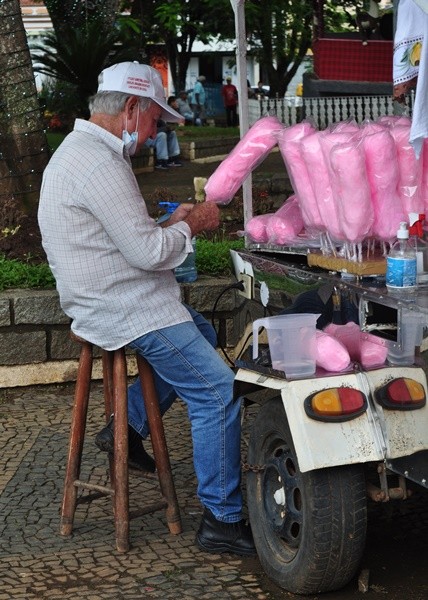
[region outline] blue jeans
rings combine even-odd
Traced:
[[[210,510],[218,520],[231,523],[242,519],[242,496],[240,488],[240,440],[241,436],[240,415],[240,402],[233,400],[234,373],[222,360],[213,346],[212,327],[195,311],[189,309],[194,320],[148,333],[130,343],[129,347],[141,353],[152,366],[155,373],[155,382],[162,414],[169,408],[176,397],[180,397],[187,405],[191,428],[194,467],[198,483],[197,493],[202,504]],[[139,380],[128,389],[128,422],[144,439],[149,432]],[[201,331],[208,335],[210,342],[205,338]]]
[[[176,133],[175,131],[171,131],[167,133],[165,132],[159,132],[154,140],[150,138],[145,142],[146,146],[155,148],[156,158],[158,161],[165,160],[176,157],[180,154],[180,149]]]

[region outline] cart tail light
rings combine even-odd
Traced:
[[[426,405],[426,397],[425,390],[422,384],[410,378],[399,378],[392,381],[380,388],[376,390],[375,396],[378,403],[386,409],[399,410],[413,410],[421,408]]]
[[[360,391],[356,389],[348,387],[341,387],[339,388],[332,388],[320,391],[313,394],[305,399],[305,410],[307,415],[313,419],[330,422],[340,422],[350,420],[355,418],[367,410],[367,400],[364,394]]]

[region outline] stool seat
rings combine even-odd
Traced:
[[[80,474],[93,367],[93,344],[71,333],[72,339],[81,345],[74,399],[60,523],[60,534],[66,536],[72,534],[76,506],[79,502],[78,493],[79,488],[89,489],[90,493],[83,501],[88,502],[109,494],[112,498],[116,537],[116,547],[119,552],[126,552],[129,548],[129,520],[164,508],[170,533],[179,534],[182,530],[180,513],[172,473],[163,425],[151,367],[145,359],[137,353],[137,364],[150,432],[150,436],[159,484],[161,496],[160,500],[130,513],[129,508],[128,435],[128,419],[127,396],[128,379],[125,347],[112,351],[102,350],[103,383],[104,403],[106,423],[114,413],[114,453],[109,458],[111,486],[96,485],[79,479]]]

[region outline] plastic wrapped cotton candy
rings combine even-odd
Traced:
[[[278,145],[289,175],[292,186],[299,200],[303,219],[305,226],[308,231],[321,231],[325,229],[318,206],[311,182],[311,178],[301,151],[300,141],[306,136],[316,132],[315,128],[309,122],[303,122],[281,130],[278,136]]]
[[[376,122],[384,126],[389,127],[394,127],[398,125],[404,125],[410,127],[411,123],[411,119],[409,117],[402,115],[385,115],[378,118]]]
[[[350,133],[354,134],[359,133],[360,127],[355,120],[349,119],[350,120],[341,121],[334,124],[329,128],[332,133]]]
[[[359,327],[356,323],[350,322],[344,325],[329,324],[323,331],[332,336],[340,342],[347,350],[351,359],[358,362],[365,368],[380,366],[384,364],[387,357],[388,350],[387,346],[383,345],[374,335],[361,331]]]
[[[246,225],[245,230],[246,233],[253,242],[263,243],[267,243],[269,238],[267,232],[267,225],[269,221],[274,215],[274,213],[270,213],[268,214],[258,215],[251,218]]]
[[[423,158],[417,159],[413,148],[409,142],[410,130],[410,125],[396,125],[389,130],[395,142],[397,153],[399,172],[398,192],[403,206],[404,212],[407,214],[413,212],[418,213],[423,213],[424,209],[424,205],[421,191]]]
[[[338,194],[339,215],[344,239],[352,243],[360,243],[370,233],[374,220],[374,214],[367,177],[364,152],[361,143],[349,142],[350,143],[334,145],[330,153],[330,160],[337,184]]]
[[[282,245],[290,243],[294,241],[302,230],[304,226],[302,215],[300,208],[298,199],[293,195],[268,219],[266,227],[266,232],[269,242],[275,244]]]
[[[344,345],[338,340],[332,336],[322,331],[316,330],[316,365],[330,372],[340,372],[346,369],[350,363],[350,357],[348,352]]]
[[[374,237],[383,241],[391,241],[396,235],[400,222],[407,220],[397,188],[399,176],[395,143],[387,128],[382,129],[363,137],[363,144],[366,161],[366,168],[374,214],[372,233]],[[367,131],[372,131],[368,126]]]
[[[360,357],[360,344],[361,346],[360,335],[361,331],[359,325],[353,322],[349,322],[343,325],[331,323],[324,328],[324,332],[332,336],[343,344],[349,354],[351,360],[359,361]]]
[[[320,143],[320,133],[316,132],[306,136],[301,140],[300,144],[302,152],[312,185],[315,197],[324,227],[335,240],[344,240],[343,233],[340,223],[339,217],[334,199],[328,169],[322,151]]]
[[[260,163],[276,144],[278,132],[285,126],[274,116],[267,116],[260,119],[251,127],[230,153],[222,162],[210,177],[205,187],[206,200],[220,204],[228,204],[244,181],[255,167]]]
[[[332,192],[332,201],[335,212],[340,219],[340,208],[339,204],[340,186],[331,163],[331,150],[338,144],[347,143],[355,138],[355,132],[353,133],[338,130],[327,130],[320,132],[319,137],[320,146],[322,151],[327,169],[329,174],[329,178]],[[336,239],[346,240],[345,233],[341,224],[341,237]]]
[[[365,368],[371,368],[383,365],[385,363],[388,353],[388,348],[378,343],[379,341],[373,335],[369,334],[361,333],[360,363]]]
[[[372,121],[373,120],[368,120],[364,121],[360,131],[362,136],[368,135],[386,130],[387,129],[386,125],[382,125],[381,123]]]

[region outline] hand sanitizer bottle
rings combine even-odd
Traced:
[[[386,280],[386,286],[390,292],[406,290],[408,292],[416,291],[417,279],[417,270],[416,255],[414,246],[409,239],[409,231],[406,223],[402,222],[397,233],[397,239],[393,244],[387,257]]]

